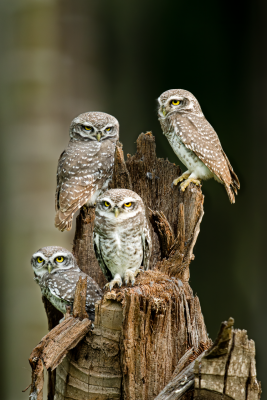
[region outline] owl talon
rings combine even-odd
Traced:
[[[172,187],[177,185],[180,182],[184,180],[187,180],[189,178],[190,174],[190,172],[184,172],[183,174],[172,182]]]
[[[138,272],[143,272],[143,270],[142,269],[138,269],[134,270],[135,271],[129,269],[125,272],[125,276],[124,281],[126,286],[127,286],[129,281],[130,281],[132,287],[133,286],[134,286],[135,281],[135,277],[140,273]]]
[[[200,186],[201,184],[201,180],[192,178],[188,178],[187,180],[186,178],[186,181],[182,183],[180,187],[183,192],[184,192],[187,187],[191,182],[195,184],[196,186]]]
[[[109,289],[111,291],[116,284],[117,284],[118,287],[121,287],[122,285],[122,280],[119,274],[116,274],[113,280],[107,283],[104,287],[105,289]]]

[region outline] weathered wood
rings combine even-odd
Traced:
[[[87,277],[84,279],[80,276],[76,286],[75,296],[73,306],[73,316],[74,318],[78,318],[82,320],[89,317],[86,311],[86,304],[87,284]]]
[[[205,355],[200,362],[196,362],[194,367],[195,379],[195,390],[194,399],[198,400],[203,399],[225,399],[230,398],[236,400],[256,400],[260,399],[261,393],[261,386],[256,377],[255,350],[255,344],[253,340],[248,340],[247,333],[245,330],[233,329],[234,320],[231,318],[226,322],[222,323],[221,329],[214,344],[211,348]]]
[[[75,399],[76,400],[89,399],[102,400],[121,399],[121,388],[122,376],[120,358],[120,349],[122,318],[122,307],[120,303],[110,300],[105,300],[101,305],[100,301],[96,303],[95,324],[94,328],[76,348],[69,352],[67,356],[57,369],[56,389],[55,400]]]
[[[42,400],[43,384],[43,363],[48,371],[48,369],[54,370],[67,354],[69,350],[76,346],[89,330],[92,322],[88,319],[81,321],[72,317],[69,317],[62,322],[49,332],[34,349],[31,354],[29,360],[32,370],[32,383],[30,395],[35,394],[37,395],[37,400]]]
[[[97,302],[95,328],[77,348],[73,350],[57,369],[56,400],[88,398],[96,400],[101,398],[103,400],[119,399],[132,400],[147,399],[152,400],[165,386],[171,378],[176,365],[187,349],[194,345],[196,349],[204,343],[203,349],[211,346],[204,326],[197,325],[195,310],[195,300],[198,308],[199,302],[193,295],[189,286],[158,271],[154,270],[139,274],[136,280],[136,287],[116,289],[106,293],[102,302]]]
[[[202,350],[201,354],[195,359],[191,360],[194,355],[194,349],[192,348],[186,352],[186,353],[179,362],[176,368],[171,380],[165,387],[161,392],[154,400],[176,400],[181,399],[186,392],[192,387],[194,387],[194,381],[195,377],[194,372],[194,368],[195,362],[199,362],[204,356],[206,352]],[[210,345],[207,341],[206,347]],[[192,398],[193,393],[192,392],[190,398]]]
[[[86,311],[86,301],[87,279],[83,279],[80,277],[76,287],[73,309],[74,318],[69,315],[70,307],[68,307],[68,311],[64,320],[59,324],[54,327],[50,331],[33,350],[30,356],[29,360],[32,370],[32,381],[30,395],[30,399],[43,400],[43,385],[44,381],[43,372],[43,363],[50,374],[50,379],[48,383],[48,398],[54,399],[55,390],[56,376],[53,372],[55,369],[62,361],[69,351],[76,346],[89,330],[91,326],[91,322],[88,318]],[[45,302],[47,314],[50,316],[50,323],[57,321],[58,313],[51,315],[50,314],[53,310],[49,305],[50,303]]]
[[[106,297],[115,298],[123,303],[123,340],[122,355],[123,377],[123,396],[124,400],[153,399],[164,388],[171,378],[176,365],[188,348],[194,346],[198,348],[200,342],[208,343],[207,349],[210,344],[206,331],[205,326],[199,327],[196,322],[195,307],[195,298],[189,286],[176,279],[171,279],[160,271],[154,270],[143,273],[138,276],[135,287],[115,290],[116,294],[107,292]]]
[[[76,219],[76,230],[74,239],[73,244],[73,253],[81,270],[86,273],[94,279],[102,289],[107,281],[99,267],[95,256],[93,244],[93,231],[95,215],[95,211],[94,207],[88,207],[84,206],[80,211],[79,215]]]
[[[95,327],[77,347],[71,351],[57,369],[56,392],[55,399],[66,400],[85,398],[95,399],[141,399],[152,400],[169,381],[179,360],[188,349],[193,346],[197,348],[200,342],[208,340],[206,329],[198,298],[193,293],[188,283],[190,262],[193,258],[192,252],[203,213],[203,196],[200,189],[191,184],[185,192],[181,192],[179,187],[172,187],[172,182],[181,172],[179,167],[169,161],[156,158],[155,139],[151,133],[140,135],[137,141],[137,153],[133,156],[128,155],[125,163],[121,144],[116,146],[114,173],[109,188],[125,188],[134,190],[141,196],[147,209],[153,243],[153,253],[151,259],[151,265],[154,270],[141,273],[137,278],[135,287],[118,289],[106,294],[103,301],[97,305]],[[78,217],[73,247],[73,251],[82,270],[90,275],[102,286],[105,282],[94,255],[92,240],[93,234],[94,208],[83,207]],[[119,325],[114,326],[114,314]]]

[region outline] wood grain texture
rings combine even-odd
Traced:
[[[256,400],[260,399],[261,393],[261,386],[256,377],[255,350],[255,344],[253,340],[249,340],[245,330],[233,329],[234,320],[231,318],[223,323],[216,340],[211,348],[205,355],[200,362],[196,362],[194,367],[195,379],[195,390],[194,399],[212,399],[211,394],[214,394],[214,398],[230,398],[236,400]]]
[[[90,332],[76,348],[71,351],[61,364],[57,367],[57,374],[55,394],[55,400],[67,400],[71,399],[80,400],[86,399],[95,400],[117,400],[121,399],[121,391],[122,377],[120,357],[120,348],[122,317],[122,307],[117,301],[108,300],[101,303],[96,303],[95,325],[94,330]]]
[[[123,399],[128,400],[153,400],[170,380],[177,364],[187,350],[193,346],[197,349],[201,343],[207,343],[206,348],[211,345],[207,335],[204,320],[202,320],[203,326],[198,325],[196,318],[195,306],[199,307],[199,303],[188,284],[164,274],[157,270],[142,272],[136,279],[136,285],[132,288],[115,289],[105,294],[105,298],[116,300],[122,304],[123,314],[122,354],[121,359],[123,370]]]

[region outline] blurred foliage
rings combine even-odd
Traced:
[[[235,317],[235,327],[248,330],[249,338],[256,340],[258,376],[265,390],[267,318],[265,310],[266,292],[265,286],[267,271],[265,258],[266,188],[263,181],[267,167],[266,163],[267,17],[267,3],[257,0],[232,2],[228,0],[197,2],[167,1],[77,0],[24,0],[6,0],[0,4],[1,32],[0,40],[1,58],[0,76],[1,154],[1,273],[2,353],[1,374],[3,399],[8,400],[26,399],[28,394],[20,392],[30,383],[30,369],[27,359],[31,350],[47,331],[46,322],[39,289],[34,282],[29,260],[34,251],[45,245],[61,245],[70,249],[74,231],[62,234],[53,227],[55,179],[57,160],[68,141],[68,130],[71,120],[80,113],[91,110],[106,111],[119,119],[125,154],[134,153],[136,139],[140,132],[151,130],[156,137],[157,155],[178,163],[177,159],[160,129],[156,114],[156,98],[164,91],[171,88],[182,88],[190,91],[197,97],[207,118],[219,135],[222,145],[241,181],[241,190],[235,205],[231,206],[223,187],[213,181],[205,182],[202,189],[205,195],[205,214],[195,251],[196,259],[191,266],[191,285],[199,297],[210,337],[214,338],[222,320]]]

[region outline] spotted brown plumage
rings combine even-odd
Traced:
[[[145,207],[141,198],[135,192],[125,189],[113,189],[107,191],[97,199],[94,232],[94,247],[96,256],[100,266],[105,276],[109,282],[107,285],[110,289],[116,284],[121,286],[122,282],[134,284],[136,275],[140,269],[148,270],[149,266],[151,251],[151,238],[145,212]]]
[[[158,115],[162,130],[176,154],[182,162],[187,167],[187,171],[173,182],[175,185],[185,179],[180,188],[184,191],[191,181],[199,185],[201,178],[202,180],[213,178],[224,185],[231,203],[235,203],[235,195],[240,187],[239,180],[222,148],[220,141],[215,131],[204,116],[197,100],[190,92],[180,89],[174,89],[164,92],[158,99]]]
[[[66,306],[73,306],[76,287],[79,277],[87,278],[86,309],[90,319],[94,321],[95,307],[95,301],[102,299],[102,291],[94,280],[80,270],[72,253],[62,247],[54,246],[47,247],[43,247],[33,254],[31,260],[31,264],[34,271],[35,279],[41,289],[42,295],[46,297],[56,308],[64,314],[66,313]]]
[[[110,115],[98,112],[89,112],[80,115],[72,121],[70,128],[70,140],[67,148],[61,155],[58,163],[57,176],[57,185],[55,199],[55,206],[56,210],[55,225],[60,231],[71,230],[73,217],[74,213],[84,205],[94,205],[96,198],[108,188],[108,184],[112,176],[114,163],[114,156],[116,143],[119,137],[119,125],[117,120]]]

